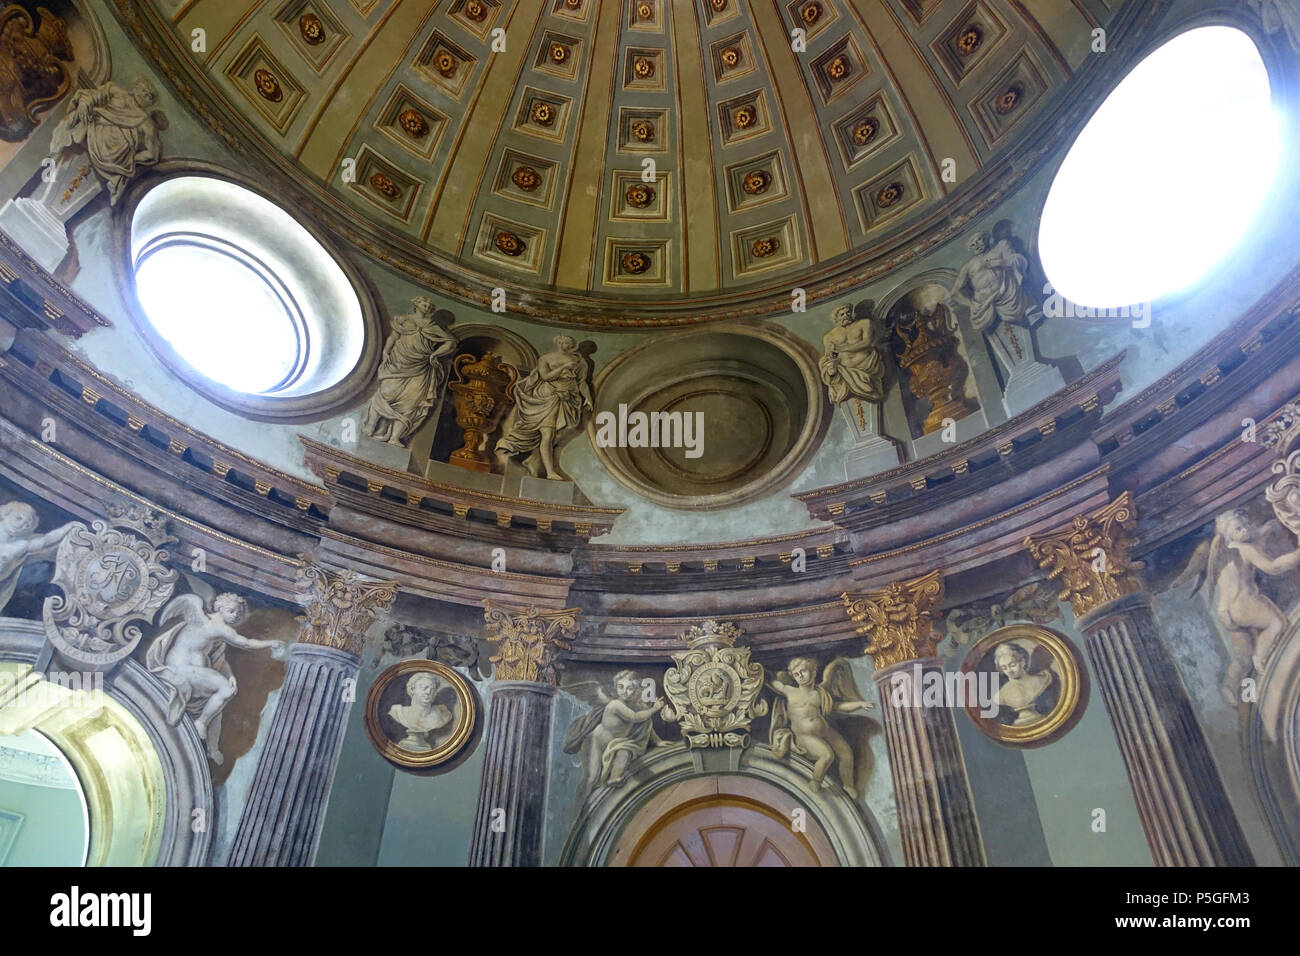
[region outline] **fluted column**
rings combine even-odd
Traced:
[[[569,649],[580,608],[546,611],[533,607],[525,610],[502,607],[489,600],[485,602],[486,640],[498,645],[498,653],[489,659],[496,665],[484,741],[485,753],[469,857],[470,866],[541,866],[542,858],[553,702],[560,671],[559,651]]]
[[[1130,560],[1135,510],[1128,492],[1093,513],[1076,516],[1068,528],[1024,540],[1032,555],[1063,588],[1061,598],[1071,602],[1093,671],[1125,761],[1140,818],[1156,864],[1164,866],[1220,865],[1231,866],[1253,865],[1253,859],[1174,664],[1166,648],[1150,604],[1134,572],[1144,565]]]
[[[352,696],[360,663],[365,633],[377,612],[389,606],[397,593],[396,583],[367,580],[349,571],[337,573],[305,562],[298,574],[306,610],[298,640],[292,648],[287,672],[228,860],[229,866],[304,866],[312,864]]]
[[[943,582],[940,570],[927,575],[858,596],[842,595],[848,614],[869,641],[865,649],[876,663],[875,680],[879,688],[905,861],[908,866],[983,866],[986,862],[968,778],[950,707],[923,705],[926,674],[944,670],[933,631],[932,608],[943,599]]]

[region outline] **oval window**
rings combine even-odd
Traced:
[[[1108,96],[1072,145],[1050,189],[1040,222],[1039,251],[1046,275],[1056,293],[1086,308],[1111,308],[1144,303],[1192,285],[1225,257],[1245,234],[1272,185],[1282,154],[1282,121],[1272,104],[1267,70],[1253,41],[1239,29],[1215,26],[1194,29],[1175,37],[1140,62]]]
[[[149,191],[134,208],[131,221],[131,259],[136,297],[147,323],[146,336],[175,372],[219,400],[242,396],[259,400],[258,411],[272,409],[278,400],[313,395],[341,382],[356,366],[362,354],[366,327],[357,293],[337,261],[309,231],[273,202],[235,183],[205,175],[170,178]]]

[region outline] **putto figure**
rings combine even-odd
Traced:
[[[503,426],[503,436],[495,444],[495,455],[500,471],[505,472],[511,457],[526,456],[523,463],[531,475],[551,479],[563,479],[555,463],[556,443],[565,433],[580,426],[594,405],[589,381],[590,365],[571,336],[559,335],[554,338],[555,350],[540,357],[535,368],[514,386],[514,405]]]
[[[584,777],[579,800],[601,785],[615,786],[622,782],[631,764],[651,747],[663,743],[653,728],[653,716],[664,707],[665,701],[660,696],[647,706],[641,706],[642,683],[631,670],[624,670],[615,675],[615,696],[611,697],[594,681],[585,681],[564,688],[592,704],[591,710],[570,724],[562,747],[565,753],[581,752]]]
[[[1216,616],[1226,635],[1230,660],[1222,686],[1222,696],[1230,706],[1237,707],[1241,700],[1242,680],[1254,672],[1260,674],[1278,639],[1289,626],[1286,616],[1259,588],[1255,572],[1277,575],[1294,571],[1300,566],[1300,548],[1273,558],[1266,555],[1256,542],[1257,534],[1245,509],[1238,508],[1221,514],[1215,520],[1213,537],[1208,544],[1203,542],[1192,555],[1187,566],[1174,583],[1180,583],[1193,572],[1198,576],[1192,594],[1197,593],[1209,578],[1211,582],[1210,594]]]
[[[378,389],[371,399],[363,425],[363,432],[376,440],[403,447],[409,438],[424,422],[440,398],[447,380],[447,365],[458,344],[457,338],[439,323],[432,300],[423,295],[412,299],[412,312],[392,318],[392,331],[385,344],[378,374]]]
[[[167,128],[166,118],[154,108],[156,92],[148,80],[139,77],[128,91],[110,81],[92,89],[78,90],[72,94],[66,115],[54,129],[50,155],[57,157],[70,147],[84,142],[90,163],[109,191],[110,204],[116,204],[130,179],[137,173],[139,167],[157,164],[162,156],[161,131]]]
[[[146,665],[170,690],[167,719],[174,726],[187,711],[192,716],[198,734],[205,742],[209,757],[217,765],[224,759],[218,747],[221,711],[237,692],[237,684],[225,657],[225,645],[251,650],[286,647],[285,641],[248,639],[234,629],[246,619],[247,608],[243,599],[230,592],[213,597],[209,611],[197,593],[176,596],[163,608],[159,618],[160,626],[177,622],[157,636],[146,654]]]
[[[839,781],[846,792],[860,800],[864,798],[874,763],[869,738],[882,730],[879,722],[859,714],[875,706],[862,698],[853,677],[849,660],[837,657],[826,666],[820,683],[816,683],[817,663],[808,657],[797,657],[767,685],[778,695],[772,711],[770,742],[774,756],[784,760],[790,751],[808,757],[814,765],[809,787],[815,793],[823,786],[825,777],[832,765],[836,766]]]
[[[872,313],[874,302],[868,301],[862,304],[863,317],[853,320],[853,308],[847,304],[839,307],[832,314],[834,325],[823,337],[824,354],[819,361],[819,368],[823,384],[827,387],[830,401],[837,406],[853,398],[873,403],[883,402],[885,395],[885,366]]]
[[[51,531],[39,535],[35,533],[39,523],[38,515],[33,507],[23,502],[13,501],[0,506],[0,613],[13,597],[22,568],[29,559],[38,560],[52,557],[59,545],[72,529],[85,526],[77,522],[71,522]]]

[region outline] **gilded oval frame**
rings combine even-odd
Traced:
[[[411,770],[427,770],[448,764],[456,760],[475,739],[481,712],[478,696],[466,678],[442,662],[424,659],[410,659],[390,666],[377,677],[367,693],[364,716],[366,731],[374,747],[388,761],[401,768]],[[420,751],[401,747],[385,729],[380,709],[385,694],[395,682],[404,682],[417,673],[430,673],[455,692],[460,713],[449,735],[430,751]]]
[[[1011,624],[998,629],[984,636],[968,651],[961,663],[961,675],[980,673],[981,663],[1001,645],[1010,642],[1032,641],[1050,657],[1060,681],[1059,696],[1056,704],[1049,713],[1040,719],[1024,725],[1010,725],[999,722],[997,718],[984,716],[979,701],[967,701],[964,706],[967,714],[982,733],[1001,744],[1018,748],[1032,748],[1047,745],[1060,739],[1075,726],[1087,708],[1090,690],[1088,675],[1080,652],[1071,640],[1059,632],[1035,624]]]

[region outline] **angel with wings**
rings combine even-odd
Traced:
[[[773,754],[783,760],[790,751],[806,756],[815,764],[809,788],[814,792],[820,789],[832,764],[836,765],[840,782],[846,792],[863,800],[874,763],[869,739],[882,730],[880,723],[859,713],[872,709],[875,705],[864,700],[852,675],[850,661],[837,657],[826,666],[820,684],[816,683],[817,663],[810,658],[797,657],[768,685],[777,696],[771,718],[770,741]]]
[[[1004,597],[981,601],[950,610],[944,617],[941,625],[945,630],[954,650],[977,640],[986,634],[1014,622],[1030,622],[1045,625],[1060,618],[1061,612],[1057,589],[1046,581],[1037,581],[1023,586]]]
[[[196,592],[175,597],[162,609],[158,624],[170,626],[156,637],[146,653],[146,665],[169,689],[167,721],[174,726],[184,713],[189,713],[212,761],[219,766],[224,760],[218,747],[221,711],[237,691],[237,684],[225,657],[226,644],[245,649],[281,648],[287,645],[285,641],[248,639],[235,629],[247,616],[247,608],[243,599],[235,594],[223,593],[211,598],[208,604]]]
[[[661,696],[645,707],[638,707],[637,703],[650,703],[642,698],[642,683],[631,670],[624,670],[615,675],[615,696],[611,696],[595,681],[580,682],[563,688],[591,703],[591,710],[570,724],[562,747],[566,754],[580,751],[585,779],[579,796],[582,800],[598,786],[620,784],[632,763],[650,748],[663,742],[653,729],[653,717],[666,703]]]
[[[1256,571],[1277,576],[1300,567],[1300,548],[1273,558],[1264,553],[1259,544],[1260,530],[1252,525],[1247,509],[1237,508],[1220,514],[1215,520],[1213,538],[1199,545],[1172,587],[1196,574],[1196,582],[1191,593],[1195,595],[1209,578],[1212,582],[1209,594],[1218,620],[1226,633],[1230,660],[1222,688],[1223,697],[1233,708],[1239,704],[1242,680],[1253,671],[1260,674],[1277,640],[1290,625],[1280,608],[1259,590]]]

